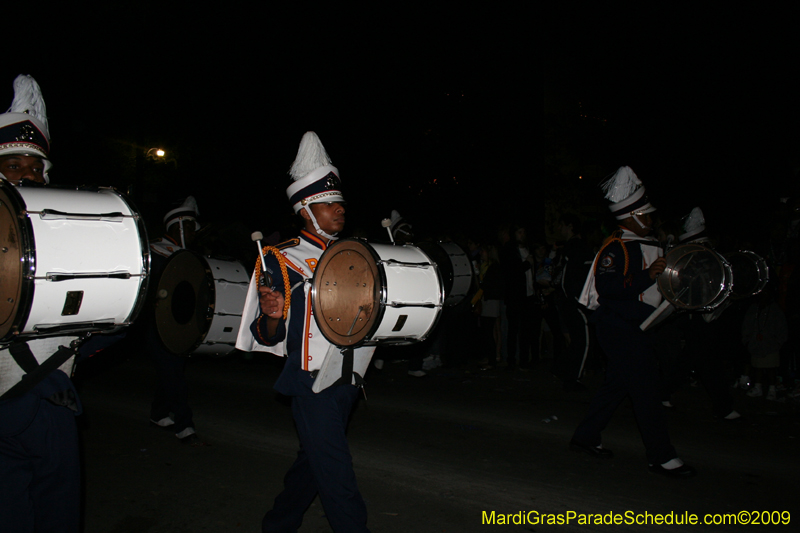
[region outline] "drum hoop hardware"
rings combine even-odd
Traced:
[[[125,215],[121,212],[103,213],[68,213],[49,209],[45,209],[41,211],[22,211],[19,216],[28,216],[38,214],[42,220],[75,220],[90,221],[113,222],[117,223],[122,222],[126,218],[137,218],[136,216],[130,215]]]

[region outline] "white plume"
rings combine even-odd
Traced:
[[[606,193],[605,198],[613,203],[617,203],[627,198],[637,190],[642,183],[638,178],[631,168],[627,166],[624,166],[619,168],[611,178],[601,185],[602,190]]]
[[[17,113],[28,113],[43,123],[43,124],[49,132],[49,127],[47,119],[46,106],[39,86],[32,76],[20,74],[14,81],[14,85],[15,95],[8,112]]]
[[[289,171],[292,179],[296,181],[303,178],[311,172],[322,166],[330,165],[331,161],[324,147],[315,132],[309,131],[304,134],[299,146],[297,156]]]
[[[690,213],[687,217],[684,226],[684,233],[692,234],[701,230],[705,228],[705,222],[704,217],[702,211],[699,207],[695,207]]]

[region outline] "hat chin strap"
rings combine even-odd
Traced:
[[[179,224],[181,243],[181,247],[185,249],[186,248],[185,239],[184,233],[183,222],[179,220],[178,224]]]
[[[323,237],[330,240],[336,240],[339,238],[336,236],[330,235],[322,230],[318,224],[318,223],[310,208],[311,203],[302,207],[304,208],[309,215],[312,222],[315,228],[317,233]]]
[[[638,214],[633,214],[632,217],[642,229],[647,230],[651,230],[653,229],[649,226],[644,225],[639,219],[637,215]]]

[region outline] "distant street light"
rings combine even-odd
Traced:
[[[146,154],[147,159],[157,160],[165,158],[166,153],[163,149],[154,147],[149,149]]]

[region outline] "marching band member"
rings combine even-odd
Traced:
[[[729,298],[710,312],[695,312],[683,313],[670,319],[673,328],[677,328],[685,342],[685,347],[680,350],[680,343],[658,342],[659,351],[677,350],[677,354],[668,352],[663,360],[673,363],[661,372],[666,376],[666,401],[671,405],[669,395],[678,389],[678,385],[692,368],[711,399],[715,416],[725,420],[736,420],[741,416],[733,407],[733,400],[723,372],[724,365],[721,356],[728,351],[719,348],[719,339],[727,338],[723,331],[726,326],[727,319],[721,322],[717,320],[733,301]],[[713,250],[714,246],[706,230],[705,220],[702,210],[696,206],[683,220],[682,231],[678,238],[679,244],[696,244],[705,246]]]
[[[326,357],[338,355],[339,351],[324,338],[312,315],[310,282],[319,258],[345,226],[345,207],[338,170],[333,165],[315,132],[307,132],[303,137],[290,173],[294,181],[286,191],[294,211],[302,217],[304,227],[299,236],[278,246],[280,259],[273,254],[266,255],[264,267],[266,286],[257,286],[262,272],[258,267],[252,279],[236,347],[251,352],[259,344],[276,355],[288,356],[284,368],[274,387],[280,393],[291,397],[293,414],[301,446],[296,460],[284,478],[284,490],[275,500],[273,508],[263,517],[263,532],[294,532],[301,526],[303,514],[318,493],[333,531],[353,533],[368,531],[366,507],[358,488],[345,433],[345,429],[359,389],[350,383],[335,384],[316,393],[312,391],[315,376]]]
[[[682,478],[694,476],[696,471],[680,459],[670,441],[664,409],[659,398],[660,382],[652,339],[638,327],[661,303],[661,296],[655,283],[657,277],[665,268],[666,262],[656,240],[648,236],[652,230],[652,212],[656,210],[649,202],[641,182],[628,166],[619,169],[603,186],[613,214],[619,222],[620,229],[609,238],[596,256],[578,302],[594,311],[591,319],[596,325],[597,340],[608,359],[605,379],[591,403],[587,414],[576,430],[570,443],[571,448],[601,458],[612,458],[612,452],[602,446],[601,435],[617,408],[626,397],[630,396],[636,419],[645,447],[650,470],[667,476]]]
[[[185,375],[186,357],[171,353],[164,347],[159,338],[154,318],[150,316],[146,336],[147,350],[155,365],[158,378],[155,396],[151,406],[150,422],[155,426],[173,431],[180,442],[194,446],[206,445],[196,434],[191,407],[188,402],[188,385]],[[157,289],[168,258],[174,253],[190,246],[193,242],[199,229],[197,201],[190,195],[177,207],[169,211],[164,217],[165,234],[161,239],[150,244],[152,262],[150,287],[152,292]]]
[[[75,416],[81,412],[81,405],[70,377],[75,363],[76,350],[69,345],[77,338],[63,336],[33,339],[0,346],[0,480],[0,515],[3,529],[9,531],[55,531],[78,532],[80,519],[80,475],[78,434]],[[19,75],[14,82],[15,98],[9,111],[0,117],[0,177],[15,185],[30,183],[48,184],[50,138],[44,102],[38,85],[32,77]]]

